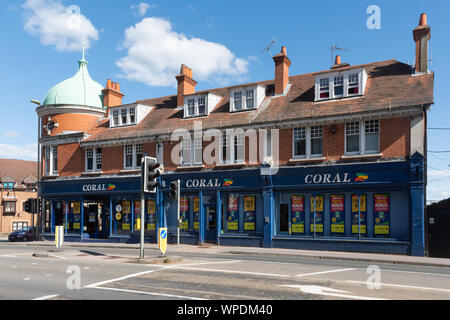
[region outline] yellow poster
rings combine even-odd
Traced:
[[[244,199],[244,212],[253,211],[255,211],[255,197],[253,196],[245,196]]]
[[[147,200],[147,209],[148,207],[147,212],[150,214],[155,214],[156,212],[156,204],[155,200]]]
[[[122,205],[123,211],[122,209],[123,214],[127,214],[131,213],[131,208],[130,201],[126,200],[124,200],[123,202],[122,200]]]
[[[319,195],[315,197],[315,208],[316,212],[323,212],[323,195]],[[315,211],[314,210],[314,197],[311,197],[311,212]]]
[[[195,197],[193,203],[194,209],[193,207],[194,212],[199,212],[200,204],[199,205],[200,199],[198,197],[196,199]]]
[[[358,195],[353,195],[352,198],[352,213],[359,212],[359,206]],[[360,200],[360,210],[361,212],[365,212],[366,210],[366,195],[361,195]]]
[[[76,214],[80,214],[80,202],[76,201],[77,202],[73,202],[73,213]]]
[[[141,212],[141,201],[137,200],[134,203],[134,211],[135,215],[139,215]]]
[[[122,230],[130,230],[130,224],[122,224]]]

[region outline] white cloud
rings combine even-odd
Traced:
[[[0,158],[14,159],[23,160],[28,160],[37,161],[37,146],[36,142],[31,144],[28,144],[21,146],[2,144],[0,144]]]
[[[450,170],[428,170],[428,181],[427,196],[427,200],[441,200],[446,199],[450,197]]]
[[[99,31],[94,27],[90,20],[83,15],[79,7],[74,5],[67,7],[61,4],[61,0],[28,0],[21,6],[25,9],[24,16],[25,21],[24,28],[30,34],[40,39],[41,43],[44,45],[54,46],[58,51],[80,51],[83,40],[88,49],[92,40],[98,40]]]
[[[148,11],[149,10],[157,7],[159,5],[155,4],[150,4],[142,2],[138,5],[132,5],[130,9],[135,17],[143,17]]]
[[[194,80],[213,80],[219,83],[225,83],[242,79],[248,70],[248,63],[246,59],[238,58],[226,47],[222,44],[211,42],[198,38],[190,37],[174,31],[170,22],[162,18],[150,17],[125,30],[125,40],[121,48],[127,49],[127,55],[115,63],[122,70],[123,76],[130,80],[142,82],[150,86],[174,86],[176,82],[174,77],[179,73],[181,64],[185,64],[193,69]]]
[[[4,134],[4,136],[9,138],[13,138],[17,137],[21,135],[19,132],[12,130],[8,131],[7,130]]]

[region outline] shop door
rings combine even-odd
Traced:
[[[205,205],[206,219],[206,239],[204,239],[208,242],[216,243],[217,242],[216,223],[216,206],[209,205]]]
[[[89,205],[88,208],[87,216],[85,220],[85,222],[87,229],[87,233],[89,234],[90,238],[98,238],[98,227],[99,223],[98,212],[98,205]]]
[[[102,206],[101,222],[102,228],[101,227],[102,230],[100,234],[99,235],[101,238],[106,239],[109,237],[110,233],[110,225],[109,212],[109,208],[106,206]]]
[[[280,204],[280,233],[289,232],[289,205],[287,204]]]
[[[449,247],[450,239],[450,210],[439,210],[439,209],[434,212],[430,212],[428,215],[428,226],[429,254],[431,257],[442,258],[450,258],[450,245]]]

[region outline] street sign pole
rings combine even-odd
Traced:
[[[177,183],[177,245],[180,245],[180,197],[181,199],[180,190],[180,180],[178,180]]]

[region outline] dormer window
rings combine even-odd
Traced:
[[[230,89],[230,111],[233,112],[256,109],[262,102],[265,96],[265,88],[259,85],[257,86],[240,88],[236,88]]]
[[[329,98],[330,94],[329,93],[329,79],[327,78],[322,78],[324,79],[320,79],[320,99]]]
[[[351,70],[343,71],[334,70],[331,72],[317,74],[315,78],[316,86],[316,96],[315,101],[361,96],[364,94],[364,90],[367,79],[367,74],[364,68],[356,68]]]
[[[189,118],[193,117],[206,116],[210,113],[219,101],[220,101],[221,97],[215,95],[210,93],[205,93],[201,94],[197,94],[185,96],[184,113],[184,118]]]
[[[199,115],[205,115],[206,113],[206,101],[205,97],[202,97],[198,98],[198,111]]]
[[[254,107],[254,91],[252,90],[246,90],[246,105],[248,109],[253,109]]]
[[[134,125],[138,123],[152,110],[151,106],[136,104],[130,105],[113,107],[110,113],[110,127],[114,127],[127,126]]]
[[[136,110],[135,108],[131,108],[129,109],[130,117],[130,124],[135,124],[136,122]]]
[[[348,95],[354,95],[359,93],[359,74],[357,73],[353,74],[351,74],[349,75],[348,86]]]
[[[334,97],[342,97],[344,93],[344,77],[342,76],[336,76],[338,77],[334,77]]]

